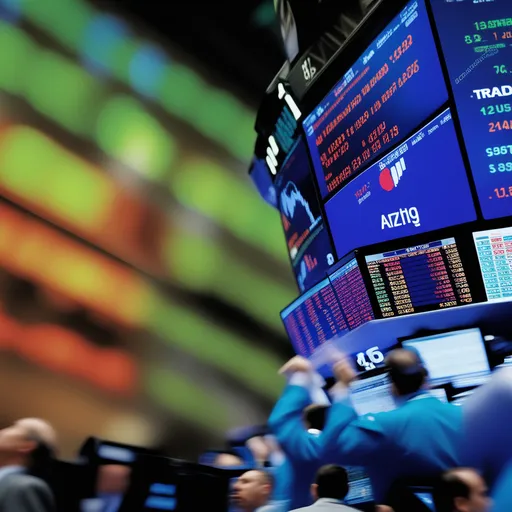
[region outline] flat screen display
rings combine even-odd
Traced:
[[[344,316],[338,303],[333,289],[328,279],[324,279],[281,312],[281,317],[288,335],[296,353],[305,357],[309,357],[317,347],[329,340],[349,331]]]
[[[373,311],[368,293],[357,261],[354,256],[350,256],[340,262],[336,269],[329,277],[339,303],[346,319],[348,327],[352,330],[369,321],[374,319]]]
[[[512,10],[512,3],[508,0],[471,0],[453,2],[446,0],[431,0],[434,15],[439,33],[442,49],[447,63],[450,81],[484,218],[490,219],[512,215]]]
[[[421,245],[365,257],[373,288],[382,317],[390,317],[439,309],[471,303],[473,299],[469,287],[465,270],[462,264],[455,239],[450,238]]]
[[[343,255],[355,248],[422,233],[475,220],[476,213],[450,110],[442,113],[399,146],[352,181],[330,199],[325,206],[327,219],[338,255]]]
[[[431,29],[424,0],[413,0],[402,11],[369,46],[366,51],[354,64],[312,113],[303,122],[322,198],[337,191],[353,176],[364,169],[369,163],[408,135],[444,104],[449,99]]]
[[[512,227],[497,229],[472,233],[480,266],[488,301],[495,301],[512,300]]]
[[[451,384],[456,388],[478,386],[486,382],[490,375],[491,371],[482,335],[479,329],[467,329],[408,340],[402,343],[404,348],[413,349],[418,353],[429,373],[429,382],[433,385],[440,385]]]
[[[330,239],[324,224],[319,203],[317,198],[305,142],[299,139],[285,161],[274,183],[289,254],[299,287],[302,293],[324,277],[329,266],[333,264],[335,260],[332,251]]]
[[[349,491],[344,501],[345,504],[350,505],[356,505],[373,501],[373,491],[369,477],[365,472],[363,468],[357,467],[346,467],[349,484]]]
[[[350,386],[351,398],[352,403],[356,412],[360,416],[372,413],[386,412],[396,408],[396,404],[391,392],[391,384],[387,372],[353,381]]]

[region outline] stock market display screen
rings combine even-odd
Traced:
[[[325,279],[309,290],[281,312],[281,317],[288,335],[296,353],[305,357],[309,357],[317,347],[327,341],[348,331],[348,327],[329,280]]]
[[[365,257],[373,288],[382,317],[390,317],[439,309],[471,303],[473,300],[455,239],[451,238],[422,245]]]
[[[512,227],[503,228],[473,233],[474,240],[488,301],[512,300]]]
[[[359,247],[417,234],[475,220],[476,212],[463,160],[459,147],[450,109],[442,113],[390,153],[363,172],[332,197],[325,205],[327,219],[338,255],[343,255]]]
[[[374,319],[373,311],[368,293],[357,261],[355,257],[349,257],[342,261],[338,267],[329,277],[337,298],[346,320],[347,325],[350,330],[354,329],[367,322]]]
[[[443,52],[447,65],[454,97],[483,215],[486,220],[512,215],[512,3],[508,0],[477,1],[471,0],[453,2],[446,0],[431,0]]]
[[[380,154],[406,137],[448,100],[448,94],[429,21],[424,0],[412,0],[402,11],[370,45],[327,96],[303,122],[321,194],[325,197],[341,188],[346,181],[360,171]]]
[[[325,277],[326,271],[335,262],[328,233],[325,228],[310,168],[306,145],[303,139],[299,139],[285,161],[274,182],[278,203],[284,229],[289,255],[300,290],[305,291]]]

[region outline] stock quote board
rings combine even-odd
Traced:
[[[471,168],[484,218],[491,219],[512,215],[512,2],[508,0],[477,1],[473,0],[450,2],[443,0],[431,0],[434,16],[449,74],[451,85]]]
[[[363,45],[360,36],[354,44],[361,46],[349,70],[341,58],[334,58],[331,65],[341,65],[340,80],[320,81],[324,90],[316,97],[324,97],[303,120],[304,135],[325,221],[334,243],[333,251],[339,258],[361,248],[366,259],[356,258],[328,268],[343,326],[334,336],[342,336],[373,318],[388,318],[485,301],[512,300],[512,234],[509,227],[496,227],[496,219],[512,218],[512,2],[508,0],[412,0],[380,31],[382,26],[370,33],[379,35]],[[352,275],[358,278],[346,289],[345,283]],[[349,300],[356,295],[372,299],[359,301]],[[433,242],[422,242],[430,231]],[[360,281],[359,264],[364,268]]]
[[[311,114],[304,119],[303,123],[320,191],[323,198],[336,192],[352,177],[361,171],[371,162],[409,134],[444,104],[449,98],[424,1],[413,1],[406,7],[369,46],[366,50]]]

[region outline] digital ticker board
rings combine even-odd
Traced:
[[[422,0],[410,2],[402,11],[373,42],[311,114],[305,118],[303,122],[320,191],[324,198],[340,189],[346,182],[388,149],[405,138],[449,99],[425,4]]]
[[[508,0],[479,1],[471,0],[453,2],[445,0],[431,0],[437,28],[448,70],[452,89],[471,168],[484,218],[491,219],[512,215],[512,2]]]

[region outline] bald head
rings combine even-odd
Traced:
[[[17,421],[15,424],[25,432],[29,438],[43,443],[55,452],[57,446],[57,435],[55,429],[47,422],[41,419],[35,418],[25,418]]]
[[[271,495],[273,484],[272,476],[268,472],[261,470],[252,470],[246,472],[239,477],[233,487],[233,500],[240,510],[247,512],[253,512],[267,503]]]
[[[446,472],[442,475],[441,480],[435,492],[435,501],[436,507],[439,512],[486,512],[490,509],[491,503],[487,495],[487,487],[481,475],[472,468],[456,468]]]
[[[0,465],[19,465],[29,468],[34,465],[46,464],[56,451],[57,443],[57,437],[54,428],[47,422],[41,419],[35,418],[25,418],[17,421],[10,426],[0,431]]]
[[[220,453],[216,456],[212,465],[219,468],[231,468],[243,466],[244,462],[242,458],[235,454],[226,452],[224,453]]]
[[[411,350],[401,349],[397,349],[390,352],[386,358],[386,364],[389,370],[389,374],[396,394],[400,396],[412,394],[420,390],[424,385],[428,374],[418,354]]]

